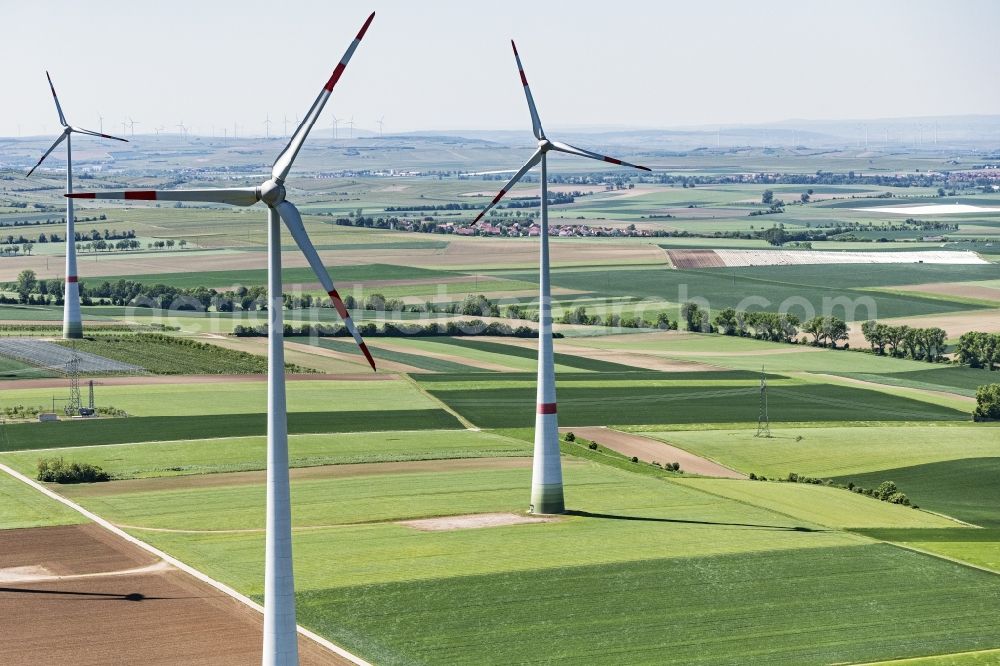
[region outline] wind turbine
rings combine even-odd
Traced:
[[[134,129],[135,125],[140,124],[142,124],[136,121],[134,121],[130,116],[128,120],[128,121],[130,128],[131,135],[134,139]]]
[[[297,637],[291,543],[291,518],[289,488],[287,422],[283,344],[283,332],[280,222],[284,223],[330,297],[345,325],[374,371],[375,363],[306,231],[299,211],[286,198],[285,181],[302,146],[374,17],[374,11],[365,22],[284,149],[273,164],[271,177],[258,187],[155,191],[95,192],[67,194],[73,198],[211,202],[247,206],[263,201],[268,207],[268,332],[267,515],[266,519],[263,664],[297,664]]]
[[[80,312],[79,289],[77,270],[75,232],[75,221],[72,199],[67,199],[66,214],[66,260],[65,269],[63,337],[69,339],[83,337],[82,321]],[[66,141],[66,193],[73,193],[72,172],[71,133],[78,133],[126,142],[126,139],[71,126],[67,123],[49,74],[45,72],[47,77],[57,111],[60,123],[63,128],[62,133],[28,173],[26,177],[30,176],[54,149],[62,142]]]
[[[331,114],[332,139],[336,140],[337,136],[337,126],[340,120],[334,115],[336,114]]]
[[[524,175],[536,165],[541,164],[541,228],[540,232],[539,331],[536,415],[530,509],[532,513],[547,514],[561,513],[565,511],[558,433],[557,408],[554,377],[548,231],[547,174],[547,152],[555,151],[649,171],[650,169],[569,145],[561,142],[548,140],[545,136],[515,44],[511,42],[532,122],[533,133],[538,142],[536,151],[474,220],[474,224],[478,223]]]
[[[186,137],[187,133],[187,128],[184,124],[182,120],[181,122],[174,126],[176,127],[181,131],[182,137]]]
[[[350,128],[350,138],[354,139],[353,138],[354,124],[354,119],[352,114],[351,120],[346,123]]]
[[[379,127],[379,135],[381,138],[383,134],[384,116],[377,120],[377,123]]]
[[[269,130],[272,123],[269,118],[269,114],[268,113],[265,120],[263,123],[265,127],[266,134],[265,138],[269,140]]]

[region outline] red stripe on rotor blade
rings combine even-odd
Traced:
[[[78,276],[74,275],[72,275],[66,277],[66,282],[69,283],[77,283],[78,281]]]
[[[524,71],[521,69],[519,69],[519,72],[522,83],[523,86],[527,87],[528,85]]]
[[[363,38],[374,18],[376,12],[372,12],[362,27],[357,35],[356,39],[359,41]]]
[[[557,403],[538,403],[537,408],[537,414],[553,414],[557,413]]]
[[[477,216],[473,222],[473,224],[477,224],[484,215],[485,213],[485,211],[483,211]]]
[[[132,191],[124,193],[124,199],[129,200],[157,200],[156,191]]]
[[[503,189],[494,197],[494,198],[491,203],[491,204],[495,204],[496,203],[505,195],[507,191]]]
[[[373,370],[373,371],[377,371],[374,360],[365,343],[361,342],[359,345],[360,348]]]
[[[344,303],[336,289],[329,291],[328,293],[340,317],[345,320],[350,318],[350,315]]]
[[[96,193],[90,192],[86,192],[84,193],[77,193],[63,194],[67,198],[96,199]]]
[[[341,76],[346,67],[345,63],[339,63],[336,67],[331,77],[328,81],[324,88],[326,91],[331,92]]]
[[[622,165],[622,161],[612,157],[605,156],[604,158],[603,156],[604,161],[619,165]]]
[[[514,40],[511,40],[511,43],[515,56],[518,56],[518,52],[516,48],[516,44],[515,44]]]

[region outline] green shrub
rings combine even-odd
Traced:
[[[68,463],[60,456],[59,458],[43,458],[39,460],[37,466],[38,470],[37,479],[44,482],[67,483],[87,483],[109,481],[111,476],[100,467],[86,463]]]
[[[591,442],[589,445],[589,449],[593,450],[597,450],[598,448],[598,444],[595,442]]]
[[[565,436],[565,441],[570,442],[574,442],[576,439],[575,434],[572,432],[568,432]]]

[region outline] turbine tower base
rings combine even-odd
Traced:
[[[533,514],[560,514],[565,513],[565,507],[563,489],[562,483],[557,485],[544,485],[532,486],[531,493],[531,504],[528,511]]]

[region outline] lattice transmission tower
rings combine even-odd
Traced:
[[[755,437],[761,437],[770,438],[771,436],[769,425],[767,397],[767,387],[766,374],[762,364],[759,395],[759,412],[757,430]]]
[[[79,380],[79,367],[80,359],[74,348],[72,358],[66,363],[66,372],[70,379],[70,393],[69,398],[65,407],[65,414],[70,415],[79,414],[82,405],[81,400]]]

